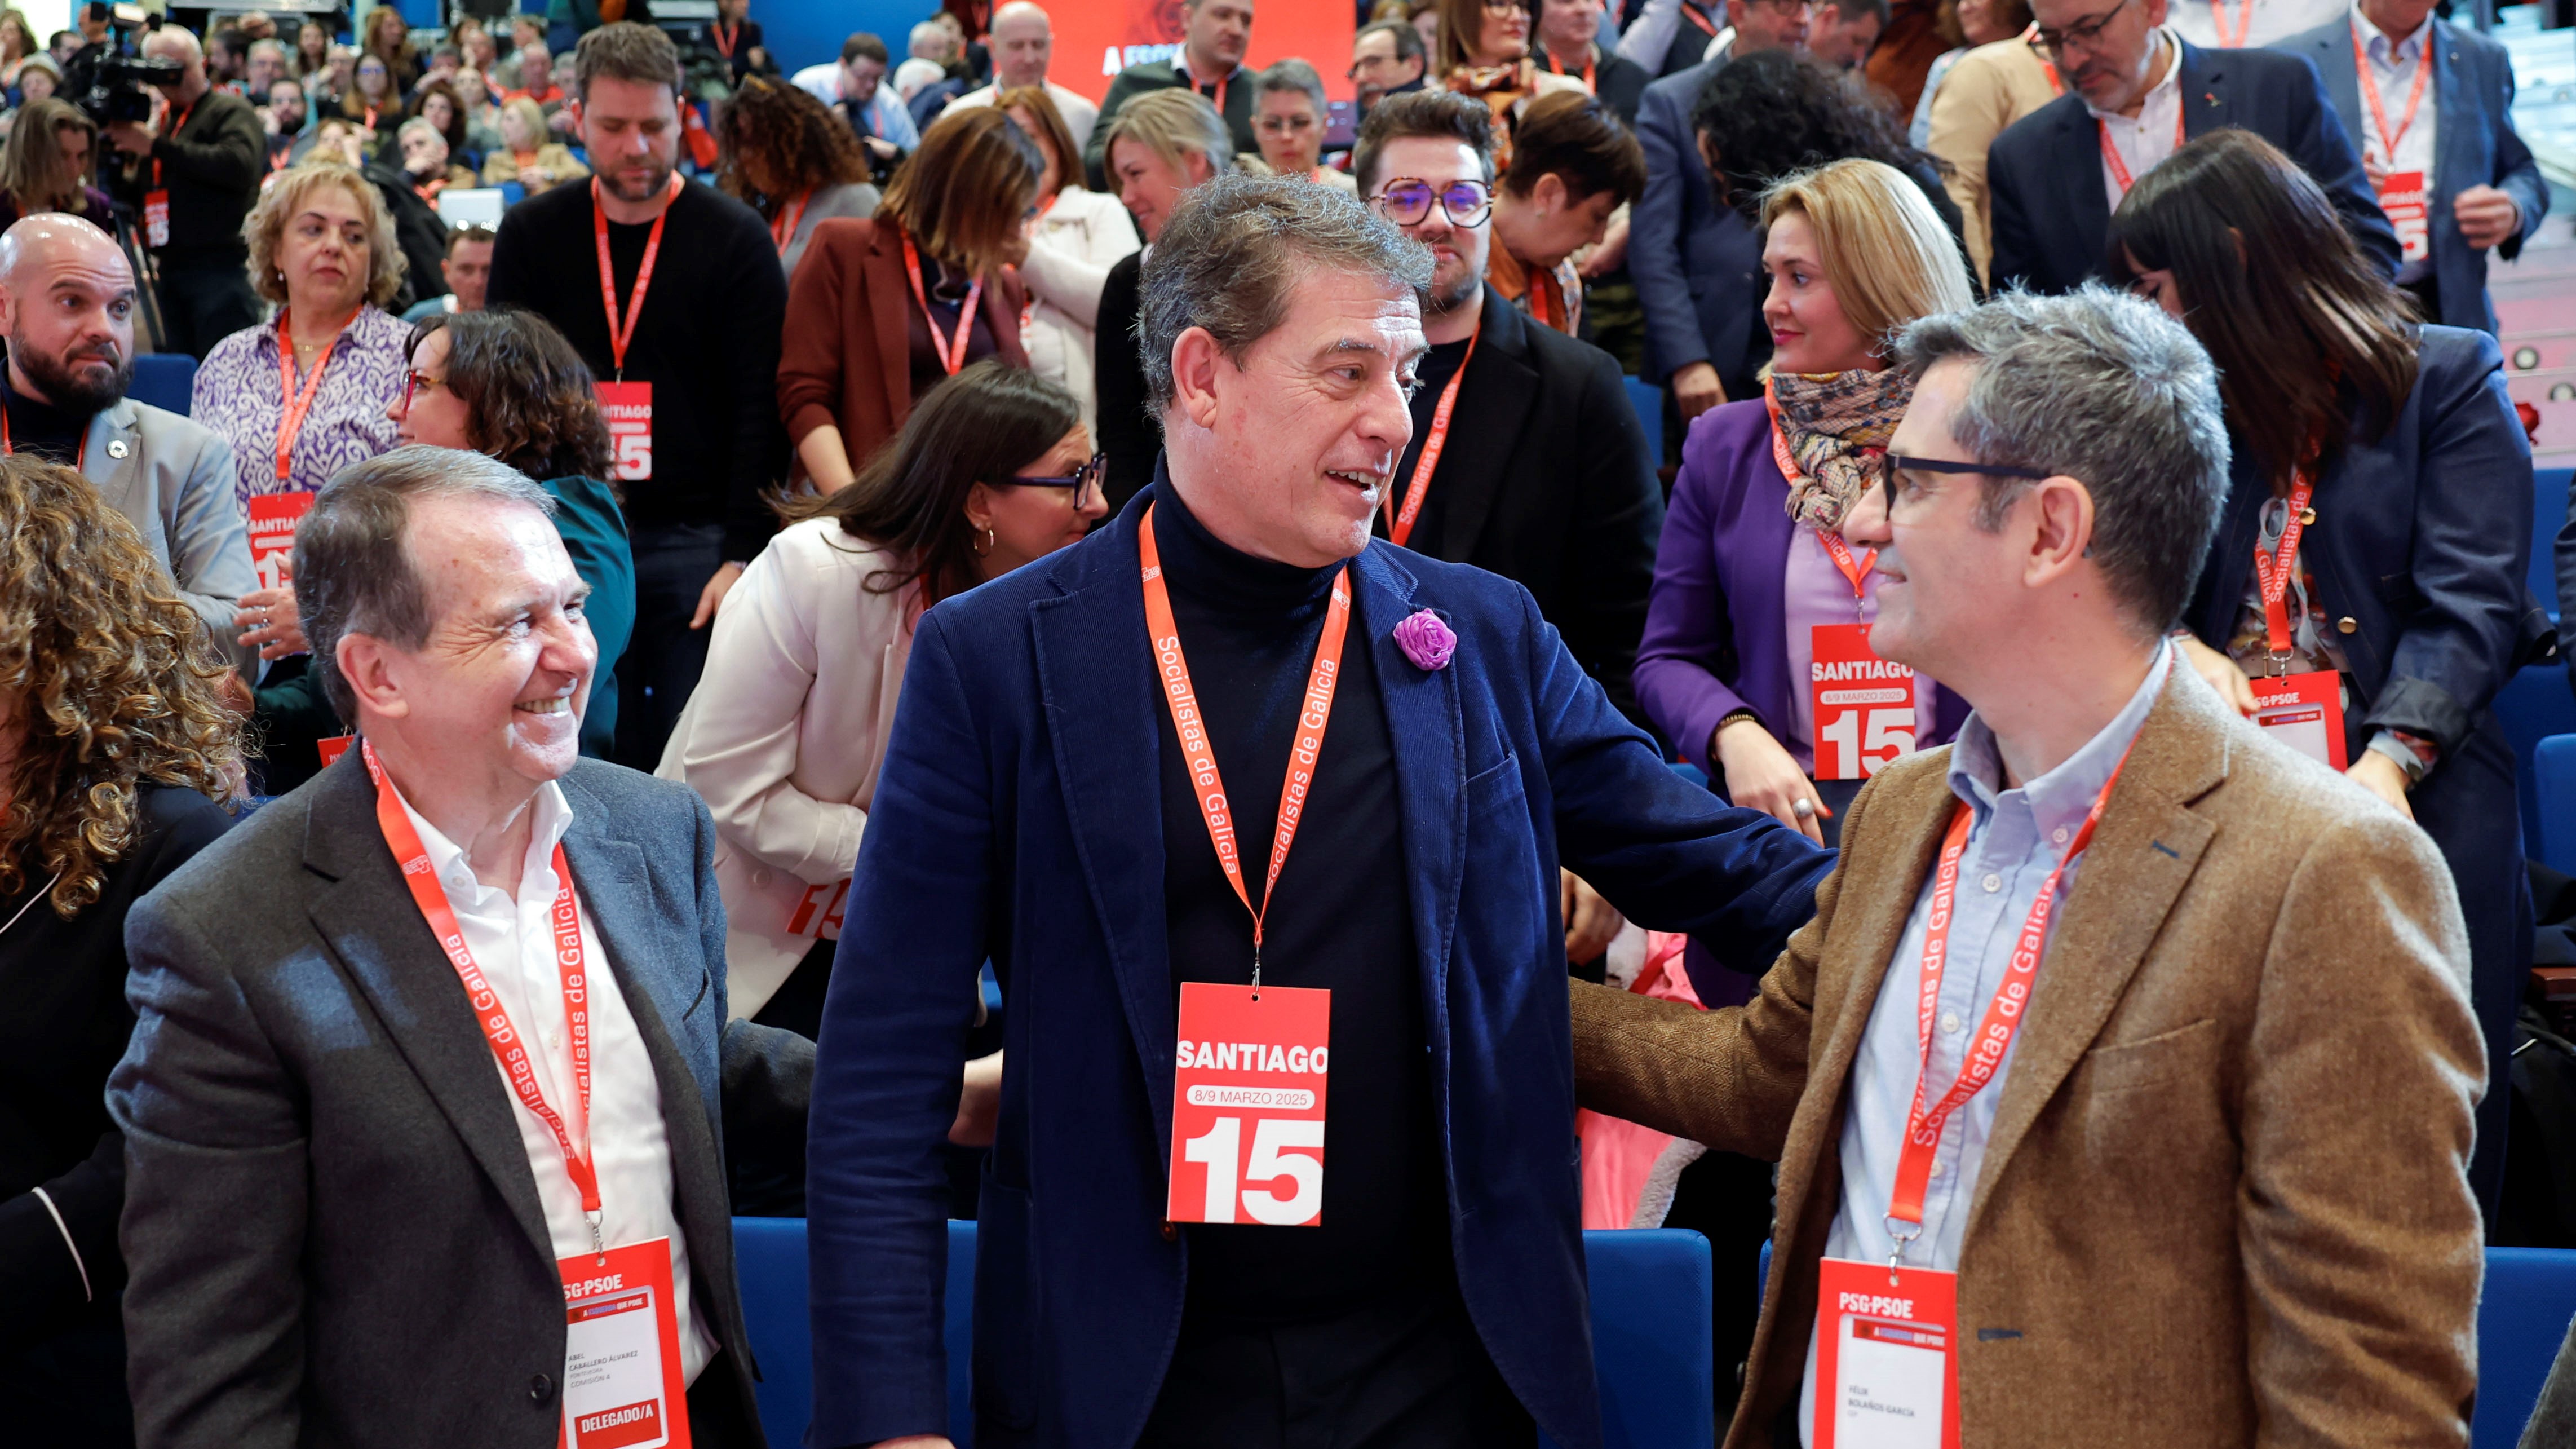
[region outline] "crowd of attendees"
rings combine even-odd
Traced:
[[[1163,547],[1188,628],[1303,670],[1335,585],[1288,555],[1240,553],[1192,480],[1277,459],[1227,443],[1256,415],[1367,413],[1310,482],[1380,498],[1359,534],[1501,578],[1572,672],[1545,679],[1561,799],[1620,749],[1697,767],[1782,885],[1764,952],[1715,947],[1639,862],[1689,831],[1611,846],[1598,820],[1532,838],[1550,967],[1631,984],[1649,952],[1695,1008],[1762,1010],[1773,960],[1882,770],[1978,734],[1957,681],[1917,671],[1862,718],[1810,681],[1888,663],[1867,641],[1901,569],[1890,519],[1962,472],[1990,479],[1974,530],[2063,480],[2050,458],[2118,456],[2123,411],[2067,417],[2054,454],[1994,421],[1974,466],[1906,456],[1897,434],[1984,327],[2156,361],[2137,386],[2208,398],[2171,471],[2209,461],[2208,529],[2103,497],[2036,526],[2099,539],[2122,591],[2162,599],[2154,656],[2233,715],[2273,724],[2289,689],[2319,723],[2308,752],[2420,832],[2449,878],[2426,936],[2464,972],[2463,1191],[2491,1221],[2502,1189],[2512,1028],[2533,951],[2512,752],[2488,704],[2552,638],[2526,589],[2532,453],[2504,387],[2484,269],[2533,234],[2549,196],[2513,127],[2503,51],[2417,0],[2245,0],[2239,29],[2162,0],[1378,0],[1341,56],[1252,65],[1253,0],[1182,0],[1178,46],[1116,75],[1099,103],[1057,81],[1045,8],[952,0],[892,46],[864,32],[802,70],[783,66],[741,0],[700,26],[640,24],[619,0],[414,33],[397,11],[120,32],[94,7],[42,46],[20,12],[0,9],[0,551],[0,979],[19,987],[0,1032],[0,1407],[56,1445],[262,1443],[380,1410],[367,1376],[403,1366],[362,1219],[419,1197],[569,1253],[669,1238],[685,1360],[708,1443],[758,1442],[721,1211],[806,1211],[806,1085],[851,1010],[834,968],[870,901],[863,842],[915,827],[911,864],[1055,849],[970,814],[996,805],[892,747],[954,720],[980,677],[939,624],[1010,575],[1050,691],[1106,669],[1068,619],[1109,585],[1070,546]],[[488,1088],[466,1013],[436,1034],[410,1024],[445,980],[387,984],[415,898],[346,866],[378,822],[472,951],[550,962],[562,862],[613,859],[627,909],[708,956],[673,955],[582,891],[639,1007],[602,1012],[600,1130],[643,1134],[616,1170],[660,1193],[654,1214],[608,1218],[558,1180],[583,1157],[541,1107],[576,1091],[551,974],[494,988],[545,1060],[457,1126],[472,1151],[351,1140],[370,1113],[429,1137],[455,1083],[390,1092],[354,1008]],[[988,918],[1001,1003],[948,1002],[932,1087],[955,1125],[895,1173],[957,1215],[1028,1212],[1029,1098],[1002,1085],[1018,913],[1036,910],[1023,877],[954,911]],[[1256,398],[1219,383],[1335,266],[1376,266],[1416,299],[1400,358],[1345,336]],[[1731,1265],[1772,1234],[1775,1144],[1711,1135],[1641,1216],[1705,1230]],[[1465,1320],[1466,1270],[1423,1323],[1351,1327],[1464,1355],[1442,1392],[1483,1397],[1454,1444],[1514,1442],[1561,1407]],[[317,873],[311,911],[358,993],[220,976],[227,951],[296,953],[301,908],[247,925],[190,857]],[[1256,1335],[1185,1342],[1145,1443],[1239,1412],[1243,1353],[1333,1354]],[[1122,794],[1123,757],[1045,761],[1073,813],[1167,806],[1165,843],[1198,838],[1181,764]],[[1305,684],[1208,667],[1216,727],[1285,733]],[[93,110],[75,90],[120,45],[175,66],[140,121]],[[1355,1168],[1403,1212],[1331,1248],[1401,1259],[1439,1187]],[[864,1391],[824,1390],[836,1444],[932,1433]],[[1235,1320],[1262,1271],[1213,1238],[1190,1310]],[[1262,903],[1215,853],[1170,880],[1250,925],[1257,989]],[[1353,889],[1405,864],[1389,834],[1318,820]],[[186,417],[126,397],[141,351],[197,360]],[[1717,1382],[1731,1403],[1757,1325],[1731,1280],[1717,1292]],[[547,1299],[490,1283],[437,1287],[441,1333]],[[495,1131],[513,1164],[523,1136],[542,1191],[460,1189]],[[1126,914],[1104,866],[1047,884],[1057,912]],[[517,778],[565,781],[499,825],[474,814]],[[1393,707],[1349,727],[1374,761],[1405,760]],[[1400,893],[1338,917],[1335,929],[1405,932]],[[1410,1066],[1385,1073],[1391,1115],[1433,1108]],[[866,1208],[847,1171],[815,1188],[818,1217]],[[717,1115],[664,1133],[654,1082]],[[573,1383],[547,1370],[526,1397],[557,1417]],[[1420,1014],[1335,977],[1351,1010]],[[1334,1044],[1361,1083],[1374,1020]],[[945,765],[1005,750],[960,728]],[[417,1237],[408,1273],[464,1270]],[[1145,1413],[1062,1390],[1066,1415]],[[480,1443],[504,1421],[427,1417]]]

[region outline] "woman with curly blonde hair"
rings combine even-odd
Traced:
[[[25,1442],[67,1446],[131,1443],[131,1427],[112,1428],[126,1399],[117,1292],[124,1277],[116,1241],[123,1190],[123,1144],[104,1108],[104,1086],[131,1033],[122,932],[129,906],[224,831],[230,821],[217,803],[237,792],[242,772],[236,720],[216,692],[225,669],[203,642],[201,625],[127,521],[77,472],[27,454],[0,456],[0,853],[0,986],[13,1006],[0,1020],[0,1304],[0,1391]]]
[[[717,112],[714,129],[721,157],[715,183],[721,190],[755,207],[770,224],[783,269],[791,278],[815,229],[824,219],[872,217],[881,198],[857,135],[839,115],[808,93],[775,77],[752,74]]]

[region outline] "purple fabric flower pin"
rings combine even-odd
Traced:
[[[1457,643],[1457,636],[1432,610],[1422,609],[1402,620],[1393,630],[1393,639],[1411,663],[1427,672],[1444,670],[1453,658]]]

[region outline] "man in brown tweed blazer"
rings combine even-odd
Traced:
[[[1844,535],[1886,572],[1872,646],[1960,691],[1977,709],[1955,746],[1898,759],[1849,808],[1837,872],[1749,1006],[1708,1012],[1578,984],[1573,1019],[1582,1104],[1731,1151],[1779,1160],[1776,1254],[1730,1446],[1871,1445],[1873,1403],[1818,1379],[1820,1262],[1835,1258],[1955,1282],[1955,1441],[1983,1449],[2466,1444],[2481,1263],[2479,1217],[2463,1176],[2486,1062],[2468,1004],[2466,935],[2444,862],[2421,833],[2360,789],[2233,715],[2163,640],[2190,591],[2225,489],[2227,452],[2211,365],[2185,332],[2146,304],[2097,289],[2053,300],[2016,295],[1908,329],[1898,359],[1922,379],[1877,487],[1851,498]],[[1934,1002],[1919,1011],[1930,907],[1944,857],[1951,862]],[[2000,1068],[1944,1117],[1971,1050],[2005,1028]],[[1849,1343],[1849,1306],[1836,1297],[1821,1329]],[[2012,978],[2029,985],[2023,1009],[1994,1009]],[[2011,961],[2035,921],[2035,974]]]

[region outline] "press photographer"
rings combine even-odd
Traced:
[[[133,32],[120,21],[114,38],[75,57],[72,96],[100,123],[111,145],[126,158],[118,189],[140,219],[143,239],[155,262],[166,350],[203,358],[217,340],[257,323],[261,308],[248,280],[241,225],[256,197],[265,162],[265,136],[255,108],[241,97],[211,88],[201,47],[193,35],[175,26],[147,29],[132,56]],[[157,126],[151,121],[148,88],[162,95],[168,107]]]

